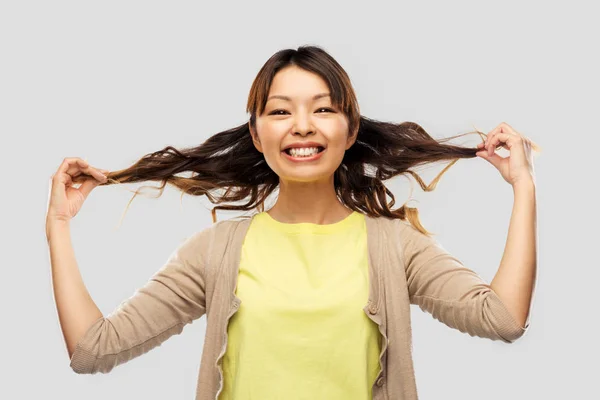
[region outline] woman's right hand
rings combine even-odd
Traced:
[[[91,191],[98,185],[107,181],[106,175],[109,171],[92,167],[86,161],[76,157],[71,158],[65,158],[51,179],[51,185],[46,218],[46,223],[57,221],[69,222],[78,212]],[[80,187],[76,188],[72,184],[81,183]]]

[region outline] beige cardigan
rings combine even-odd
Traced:
[[[79,342],[72,356],[70,366],[77,373],[107,373],[115,367],[143,354],[158,346],[170,337],[181,333],[185,325],[207,314],[207,326],[196,391],[196,400],[216,400],[222,389],[222,360],[227,344],[227,326],[229,319],[239,308],[241,301],[235,294],[241,248],[252,217],[224,220],[194,234],[183,242],[148,282],[131,297],[123,302],[110,314],[95,321]],[[414,304],[448,326],[470,335],[511,343],[523,335],[529,327],[529,316],[524,328],[520,326],[490,286],[473,271],[464,267],[460,261],[445,251],[437,241],[421,233],[405,221],[365,215],[369,256],[369,300],[363,309],[367,316],[378,325],[383,340],[380,361],[381,370],[373,386],[373,400],[413,400],[418,398],[412,359],[410,304]]]

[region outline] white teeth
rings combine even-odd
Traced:
[[[315,154],[318,153],[318,148],[314,147],[310,147],[312,148],[291,148],[289,153],[293,156],[310,156]]]

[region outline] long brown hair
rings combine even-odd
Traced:
[[[250,114],[249,121],[213,135],[198,146],[178,149],[170,146],[145,155],[130,167],[108,173],[108,182],[101,185],[150,181],[160,181],[161,185],[151,189],[159,190],[159,197],[168,183],[185,193],[196,196],[205,195],[211,203],[218,204],[245,201],[242,205],[226,204],[212,207],[213,224],[217,221],[216,210],[264,210],[264,201],[279,186],[279,178],[267,164],[262,153],[254,147],[248,125],[255,127],[256,116],[263,113],[271,84],[276,73],[283,68],[292,65],[317,74],[325,80],[330,90],[332,103],[348,117],[349,135],[358,134],[355,143],[346,151],[341,164],[335,172],[334,181],[335,190],[340,201],[349,208],[375,217],[397,218],[408,221],[423,234],[432,235],[420,223],[417,209],[403,205],[394,210],[395,198],[383,181],[402,174],[411,174],[424,191],[433,191],[442,175],[459,159],[476,157],[477,147],[470,148],[447,144],[449,140],[475,132],[484,140],[487,135],[478,130],[443,139],[434,139],[416,122],[391,123],[374,120],[361,115],[354,89],[346,72],[325,50],[316,46],[301,46],[296,49],[280,50],[270,57],[257,74],[249,93],[246,111]],[[428,185],[413,171],[415,167],[440,161],[450,162]],[[192,172],[190,177],[176,176],[185,172]],[[130,202],[139,194],[137,189]]]

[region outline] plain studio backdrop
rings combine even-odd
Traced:
[[[50,178],[65,157],[85,157],[92,166],[112,170],[125,168],[143,155],[167,146],[196,146],[211,135],[247,121],[245,106],[250,85],[262,64],[277,50],[308,44],[321,46],[340,62],[353,80],[363,115],[390,122],[416,121],[437,139],[479,129],[486,133],[504,121],[540,145],[543,151],[535,156],[538,210],[538,278],[529,332],[512,345],[478,338],[448,328],[415,306],[411,307],[416,378],[420,398],[503,399],[592,398],[597,386],[598,236],[599,77],[598,40],[600,33],[591,2],[550,3],[546,2],[341,2],[161,2],[121,1],[94,2],[62,1],[5,1],[0,6],[0,130],[2,141],[2,291],[2,380],[1,399],[193,399],[207,321],[204,316],[150,352],[114,369],[110,374],[78,375],[71,370],[53,299],[45,220]],[[183,196],[169,185],[162,197],[136,196],[119,227],[118,223],[137,185],[96,187],[70,226],[78,264],[88,290],[105,316],[146,283],[184,238],[211,225],[210,202],[204,197]],[[460,160],[442,178],[435,191],[424,193],[415,182],[410,205],[419,207],[423,223],[449,251],[489,282],[494,277],[503,253],[513,202],[512,188],[484,158]],[[410,180],[402,177],[387,181],[400,206],[410,193]],[[427,184],[446,164],[420,169]],[[474,146],[480,138],[470,134],[454,141]],[[231,212],[218,212],[218,221],[241,215]]]

